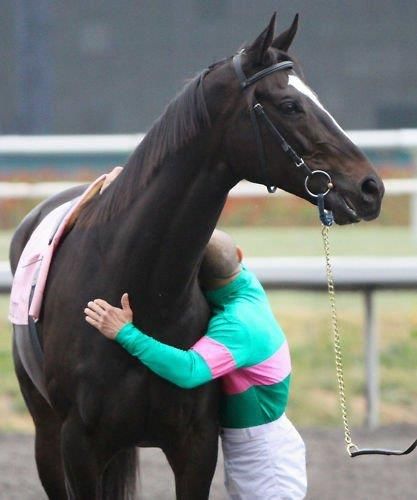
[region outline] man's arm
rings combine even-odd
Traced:
[[[158,375],[183,388],[193,388],[208,382],[227,373],[244,364],[246,358],[244,354],[247,350],[239,348],[241,341],[237,332],[234,332],[234,324],[226,324],[222,326],[221,339],[226,338],[233,339],[229,349],[223,343],[212,339],[206,335],[187,351],[173,347],[158,341],[142,332],[131,323],[133,316],[126,293],[122,298],[122,309],[114,307],[101,299],[90,302],[85,310],[86,321],[96,328],[108,338],[116,340],[120,345]],[[214,321],[211,329],[215,332],[220,326]]]
[[[160,342],[137,329],[132,323],[128,323],[117,333],[115,340],[126,350],[133,356],[137,358],[150,369],[158,375],[183,388],[193,388],[208,382],[213,378],[209,368],[207,364],[199,354],[191,349],[186,351]]]
[[[137,358],[150,369],[158,375],[183,388],[193,388],[212,380],[211,372],[207,364],[199,354],[191,350],[186,351],[162,343],[140,331],[132,323],[133,315],[129,302],[127,294],[123,294],[121,301],[122,309],[112,306],[102,299],[97,299],[88,303],[88,307],[84,310],[87,322],[96,328],[109,339],[115,340],[129,353]]]

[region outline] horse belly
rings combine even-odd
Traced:
[[[162,380],[158,377],[152,375],[149,386],[150,390],[149,397],[149,406],[147,409],[147,424],[146,435],[154,437],[157,442],[163,441],[168,442],[174,440],[178,437],[178,433],[184,434],[193,429],[198,428],[202,428],[209,422],[217,422],[218,416],[218,385],[216,381],[194,389],[182,389],[168,382]]]

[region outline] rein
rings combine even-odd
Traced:
[[[377,448],[359,448],[352,440],[346,401],[341,341],[338,323],[336,305],[334,280],[330,258],[329,229],[334,222],[333,213],[324,208],[324,199],[333,187],[331,176],[323,170],[312,171],[286,140],[273,123],[265,111],[263,106],[254,98],[252,102],[248,101],[250,117],[256,141],[261,169],[267,182],[266,186],[269,193],[274,193],[278,187],[268,182],[269,176],[265,151],[258,122],[258,118],[277,140],[281,148],[293,163],[295,167],[302,170],[306,175],[304,186],[306,191],[311,197],[316,199],[320,220],[322,224],[322,235],[324,248],[329,299],[330,304],[337,380],[339,392],[339,399],[344,429],[344,439],[348,455],[353,458],[364,455],[389,455],[400,456],[410,454],[417,446],[417,438],[405,451]],[[288,60],[270,66],[249,77],[246,76],[242,68],[241,56],[243,52],[240,52],[233,57],[233,66],[242,90],[274,72],[293,68],[293,62]],[[316,193],[311,190],[310,183],[314,175],[324,176],[327,185],[324,191]]]

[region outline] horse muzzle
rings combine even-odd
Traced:
[[[368,176],[354,189],[343,189],[341,184],[335,183],[335,188],[328,194],[326,202],[326,208],[332,210],[336,223],[341,225],[358,222],[362,220],[370,221],[378,217],[381,209],[381,204],[385,189],[381,180],[376,176]]]

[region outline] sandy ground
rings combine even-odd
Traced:
[[[417,499],[417,453],[402,457],[359,457],[352,460],[345,454],[340,430],[314,429],[302,429],[301,433],[306,441],[309,481],[308,499],[321,500],[374,500],[395,499],[408,500]],[[33,437],[26,435],[0,435],[0,500],[42,500],[46,499],[37,477],[33,456]],[[141,500],[168,500],[174,498],[172,474],[160,450],[141,450]],[[381,428],[373,432],[358,430],[354,431],[354,438],[362,445],[391,446],[397,448],[407,447],[417,436],[417,429],[411,426],[393,426]],[[209,499],[218,500],[226,498],[223,486],[222,460],[220,455],[218,466]]]

